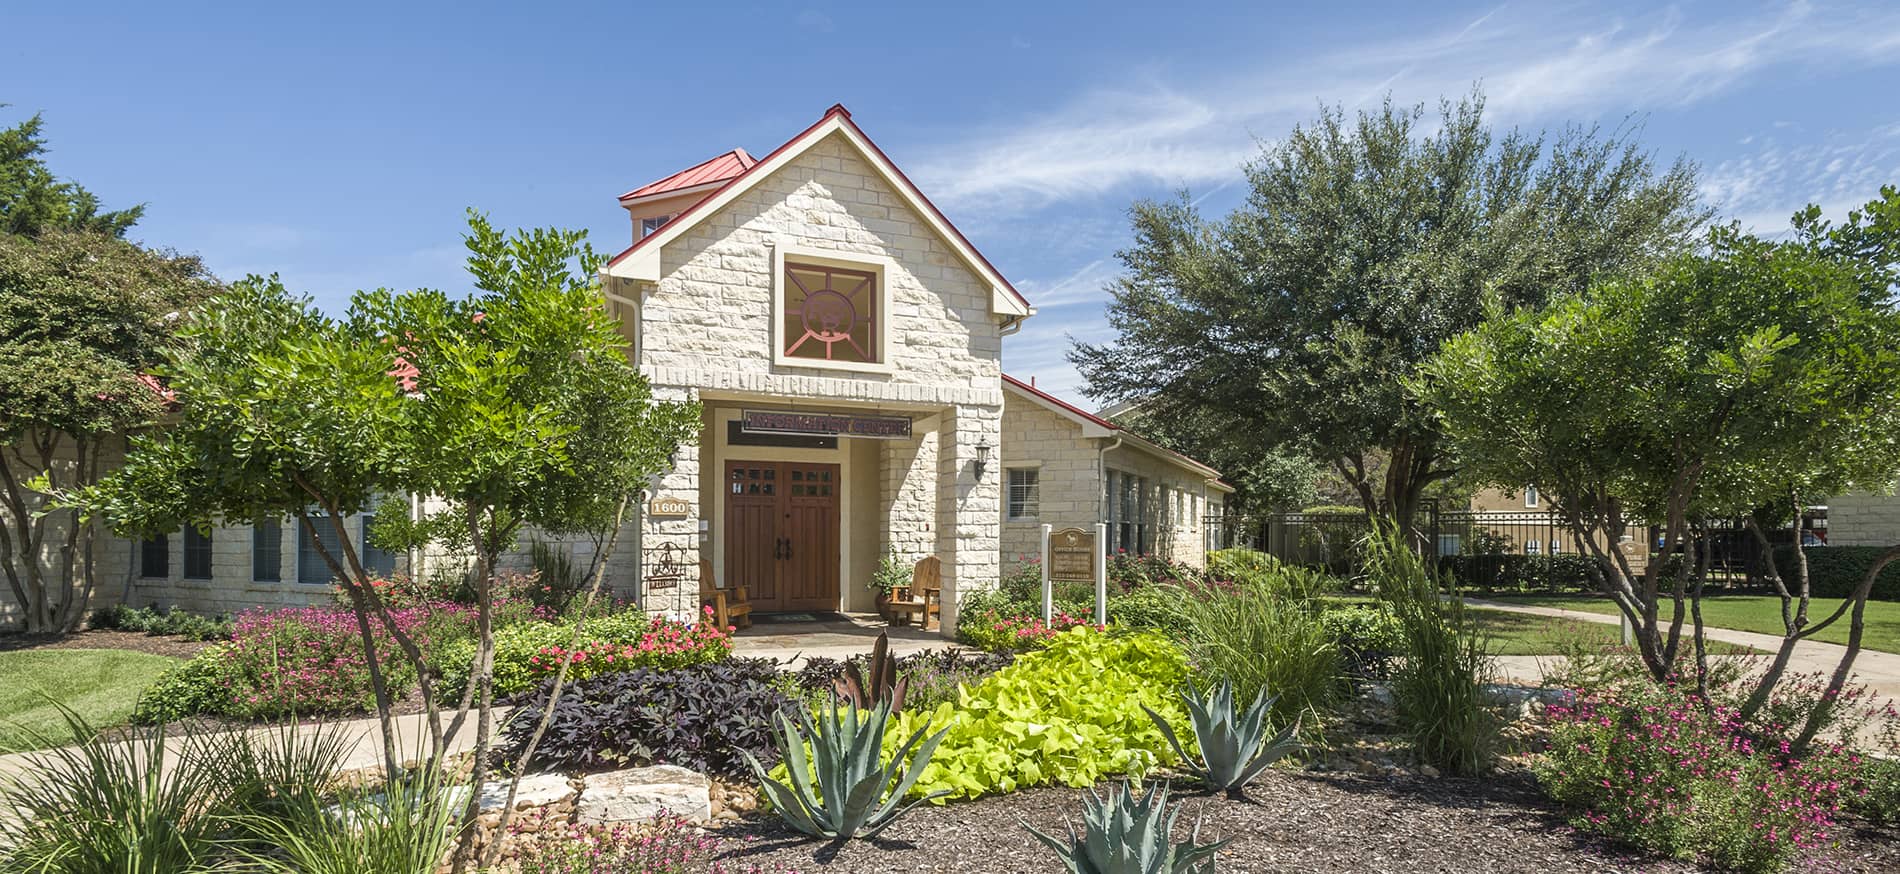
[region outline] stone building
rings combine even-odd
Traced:
[[[1007,558],[1034,551],[1037,527],[1110,523],[1112,546],[1197,563],[1228,490],[1214,470],[1142,439],[1000,371],[1003,343],[1035,310],[857,126],[843,106],[833,106],[819,121],[760,159],[738,148],[620,196],[635,240],[602,268],[602,292],[656,398],[698,400],[704,408],[700,436],[682,447],[623,536],[611,576],[617,589],[653,609],[694,610],[702,575],[720,587],[746,585],[756,613],[871,610],[875,594],[864,585],[887,552],[908,563],[931,554],[942,560],[945,628],[954,628],[957,593],[995,585]],[[152,543],[107,545],[126,554],[131,601],[213,609],[327,597],[327,574],[301,560],[307,538],[287,525],[174,535]],[[375,555],[391,571],[408,569],[407,556]]]

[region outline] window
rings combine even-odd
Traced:
[[[394,553],[375,546],[370,542],[370,533],[374,520],[373,514],[365,514],[362,518],[360,550],[361,560],[365,571],[373,576],[386,578],[394,574],[396,565],[396,557]]]
[[[297,581],[302,584],[319,585],[328,585],[335,579],[329,565],[317,548],[318,542],[333,556],[340,555],[339,542],[335,528],[328,515],[315,514],[309,517],[309,527],[299,525],[299,541],[297,561]],[[310,528],[314,528],[318,534],[315,540],[311,537]]]
[[[1014,520],[1032,519],[1037,516],[1039,509],[1039,470],[1035,468],[1019,468],[1008,470],[1008,495],[1007,518]]]
[[[1111,470],[1108,474],[1105,491],[1105,501],[1108,514],[1109,550],[1135,554],[1147,554],[1152,543],[1151,537],[1153,508],[1150,502],[1145,478]]]
[[[1562,554],[1563,551],[1561,541],[1555,539],[1549,540],[1548,549],[1549,554],[1554,556]]]
[[[643,238],[652,234],[657,231],[667,222],[673,217],[669,215],[660,216],[641,219],[641,232],[640,236]]]
[[[1534,509],[1539,507],[1540,497],[1536,486],[1532,485],[1526,485],[1523,490],[1524,506],[1530,509]]]
[[[201,532],[194,526],[188,526],[184,529],[183,540],[183,578],[193,580],[209,580],[212,576],[212,542],[211,535]]]
[[[1540,541],[1532,539],[1526,542],[1524,546],[1526,555],[1539,555],[1541,551],[1541,546]]]
[[[139,565],[140,577],[162,579],[169,577],[169,543],[167,535],[158,535],[146,539],[141,543]]]
[[[252,552],[253,566],[253,580],[260,582],[280,582],[282,577],[282,523],[274,521],[254,523]]]
[[[788,363],[819,363],[862,366],[882,364],[884,359],[880,331],[885,309],[881,273],[875,269],[841,267],[786,259],[780,276],[778,360]]]

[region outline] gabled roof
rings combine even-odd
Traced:
[[[1088,412],[1028,383],[1004,373],[1002,377],[1006,387],[1056,413],[1081,425],[1085,437],[1116,437],[1154,454],[1174,460],[1206,477],[1211,485],[1223,491],[1232,492],[1233,488],[1220,480],[1220,471],[1185,455],[1155,443],[1110,421]]]
[[[655,282],[660,278],[660,249],[834,132],[840,134],[925,223],[929,224],[974,274],[991,287],[993,313],[1022,318],[1035,313],[1029,303],[852,121],[849,111],[841,105],[833,105],[816,123],[724,183],[651,234],[645,236],[607,262],[602,271],[604,276]]]
[[[619,199],[623,205],[639,200],[674,194],[689,189],[726,182],[742,174],[758,162],[742,148],[736,148],[698,164],[620,195]]]

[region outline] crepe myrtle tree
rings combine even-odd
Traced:
[[[459,301],[436,292],[359,294],[352,309],[393,351],[406,395],[403,412],[405,438],[418,448],[405,462],[405,482],[412,491],[439,498],[475,547],[471,581],[477,607],[478,645],[468,690],[476,705],[474,782],[484,780],[493,729],[492,571],[497,553],[512,544],[524,524],[555,533],[617,528],[628,502],[652,477],[670,467],[670,456],[699,429],[699,407],[692,403],[654,402],[646,381],[628,360],[626,343],[603,305],[595,274],[602,260],[584,241],[584,231],[541,229],[505,233],[471,210],[467,237],[468,268],[478,293]],[[458,872],[472,862],[473,830],[466,830],[455,857]],[[479,801],[472,794],[463,815],[472,821]],[[592,599],[604,577],[604,562],[598,565]]]
[[[412,451],[403,429],[405,396],[392,378],[390,351],[358,323],[330,319],[304,298],[291,295],[276,277],[250,276],[211,298],[190,314],[160,369],[177,407],[163,424],[131,441],[123,466],[60,499],[130,536],[161,534],[189,525],[205,528],[220,520],[294,520],[353,601],[380,720],[387,765],[399,761],[389,724],[391,697],[371,626],[388,615],[367,599],[375,595],[353,540],[344,530],[345,517],[368,508],[378,494],[403,488]],[[420,650],[397,628],[399,645],[420,666]],[[336,535],[327,540],[319,534],[325,527]]]
[[[462,301],[435,291],[357,293],[345,319],[328,318],[273,279],[248,278],[193,313],[181,350],[163,368],[179,400],[176,420],[137,441],[122,468],[67,499],[128,533],[147,533],[227,519],[295,518],[329,566],[354,608],[371,669],[388,767],[400,763],[371,623],[382,625],[417,672],[436,760],[471,711],[479,724],[477,761],[485,761],[492,720],[493,599],[489,578],[494,556],[524,523],[557,533],[598,525],[610,506],[618,513],[699,424],[696,405],[653,402],[591,280],[595,265],[578,232],[545,230],[506,235],[471,213],[468,262],[478,293]],[[393,620],[342,523],[392,492],[438,497],[478,548],[472,583],[477,597],[478,669],[447,723],[433,692],[434,666]],[[315,535],[319,525],[333,526],[334,545]]]
[[[1885,488],[1900,468],[1900,322],[1891,295],[1900,256],[1900,192],[1888,188],[1838,228],[1822,221],[1813,206],[1795,216],[1792,236],[1778,241],[1759,239],[1728,225],[1711,230],[1704,250],[1676,257],[1639,276],[1602,281],[1581,294],[1562,296],[1545,309],[1499,314],[1479,328],[1449,341],[1409,385],[1437,415],[1463,464],[1487,483],[1509,488],[1533,483],[1596,561],[1603,589],[1635,629],[1637,647],[1655,680],[1678,672],[1685,621],[1692,623],[1697,677],[1707,682],[1699,609],[1706,559],[1703,534],[1709,521],[1744,518],[1765,550],[1759,508],[1788,519],[1810,503],[1853,488]],[[1796,579],[1785,581],[1770,561],[1766,571],[1782,599],[1785,634],[1772,666],[1744,708],[1750,715],[1766,701],[1796,643],[1851,615],[1848,649],[1832,681],[1837,692],[1861,646],[1864,605],[1876,575],[1900,550],[1888,551],[1851,595],[1824,617],[1812,618],[1805,561],[1796,537]],[[1628,539],[1638,525],[1655,525],[1661,531],[1660,558],[1639,562],[1650,547]]]
[[[1685,161],[1662,167],[1626,133],[1573,127],[1552,137],[1493,131],[1484,119],[1482,95],[1442,104],[1438,120],[1426,120],[1423,107],[1385,106],[1352,118],[1332,108],[1268,146],[1245,170],[1249,197],[1225,219],[1205,219],[1186,194],[1172,201],[1138,203],[1131,209],[1134,243],[1119,255],[1127,273],[1108,287],[1113,341],[1077,345],[1071,355],[1094,397],[1135,403],[1177,448],[1214,457],[1262,457],[1277,452],[1309,456],[1339,474],[1368,512],[1407,522],[1430,487],[1455,475],[1457,466],[1434,419],[1398,383],[1444,341],[1481,323],[1487,301],[1534,307],[1556,293],[1584,288],[1598,275],[1636,268],[1689,247],[1708,215],[1696,202],[1695,168]],[[1221,439],[1202,446],[1201,434]]]

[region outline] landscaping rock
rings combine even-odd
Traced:
[[[711,783],[706,777],[688,769],[668,764],[589,775],[579,798],[578,821],[583,824],[634,822],[649,819],[663,810],[696,822],[705,822],[712,817]]]
[[[558,774],[539,774],[526,776],[522,779],[516,795],[514,809],[519,811],[552,805],[562,801],[576,793],[565,776]],[[484,813],[500,811],[507,798],[509,784],[505,781],[485,783],[479,802],[480,808]]]

